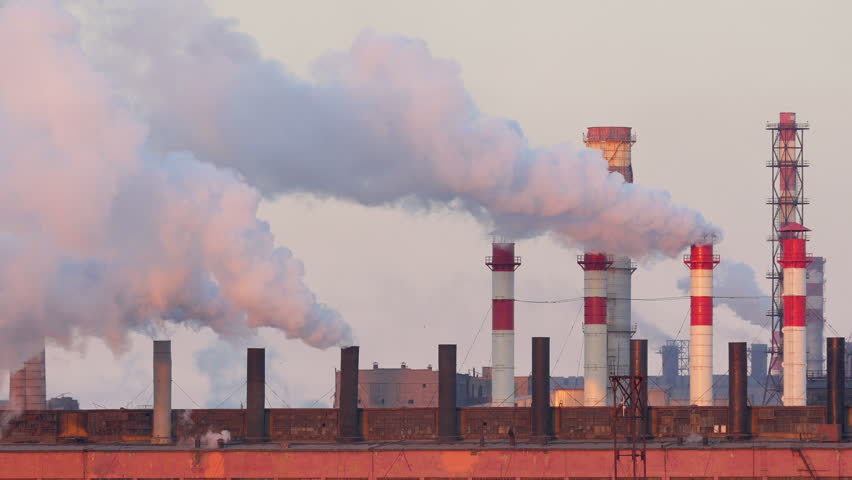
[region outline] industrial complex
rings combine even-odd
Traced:
[[[726,374],[714,374],[713,346],[714,270],[724,259],[714,252],[715,237],[697,238],[682,258],[689,275],[690,327],[688,339],[669,341],[657,352],[649,352],[647,340],[636,338],[631,316],[632,276],[637,267],[633,259],[603,251],[585,251],[576,258],[584,279],[583,377],[551,376],[549,337],[515,338],[515,274],[522,262],[511,239],[495,238],[484,264],[492,271],[491,365],[459,373],[456,345],[437,345],[437,366],[359,369],[359,346],[342,347],[332,408],[265,408],[266,365],[264,349],[250,348],[247,353],[245,409],[172,409],[172,342],[153,341],[153,405],[151,409],[81,410],[71,398],[47,399],[44,350],[11,375],[9,401],[0,416],[0,479],[112,479],[521,480],[598,480],[622,478],[752,480],[852,478],[852,446],[844,441],[852,426],[847,372],[852,370],[844,338],[824,337],[824,258],[811,256],[806,247],[810,231],[804,221],[804,134],[809,125],[797,122],[795,113],[785,112],[768,126],[772,141],[770,161],[772,230],[770,234],[771,335],[759,343],[729,343]],[[632,184],[634,178],[631,153],[636,137],[630,127],[590,127],[583,137],[587,147],[600,150],[611,171]],[[532,372],[515,371],[516,342],[532,342]],[[648,375],[648,356],[662,355],[662,375]]]

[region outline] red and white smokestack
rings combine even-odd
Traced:
[[[584,406],[605,406],[608,402],[607,329],[607,272],[613,261],[612,257],[602,253],[587,253],[578,257],[578,263],[584,271]]]
[[[515,406],[514,364],[514,273],[521,263],[521,259],[514,254],[514,243],[496,242],[492,244],[492,256],[486,257],[486,264],[492,271],[492,390],[492,406],[504,406],[511,407]]]
[[[796,114],[792,112],[780,112],[779,117],[779,128],[780,142],[778,154],[779,166],[779,191],[780,203],[779,207],[780,213],[779,224],[783,226],[796,220],[796,210],[799,193],[798,168],[801,149],[797,142],[797,131]]]
[[[719,256],[714,254],[712,241],[708,243],[692,245],[690,254],[684,256],[684,262],[690,269],[691,323],[690,330],[690,356],[689,360],[690,380],[690,404],[701,406],[712,406],[713,400],[713,270],[719,262]]]
[[[806,306],[807,310],[806,327],[807,351],[807,371],[823,372],[824,319],[824,288],[825,280],[824,273],[825,257],[813,257],[813,262],[807,267],[807,280],[806,291],[807,295]]]
[[[632,334],[631,309],[631,278],[636,266],[628,256],[613,258],[613,263],[608,270],[607,291],[607,342],[608,346],[607,363],[613,375],[628,375],[630,341]],[[584,137],[585,147],[599,150],[608,164],[608,170],[622,175],[626,183],[633,183],[632,154],[632,147],[636,140],[631,127],[605,126],[607,127],[589,127]]]
[[[812,259],[806,254],[806,234],[809,230],[798,223],[790,222],[779,230],[782,249],[781,257],[778,261],[783,270],[782,298],[783,302],[783,386],[782,405],[787,406],[806,406],[807,376],[806,343],[806,270]]]

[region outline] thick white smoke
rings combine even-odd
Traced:
[[[621,254],[640,255],[663,253],[672,257],[713,229],[696,211],[673,204],[667,192],[625,184],[619,174],[610,175],[598,151],[577,149],[566,143],[549,148],[531,147],[516,122],[480,113],[463,84],[457,63],[433,57],[423,41],[366,32],[357,38],[349,51],[326,55],[316,61],[312,80],[292,76],[278,63],[263,59],[252,38],[233,30],[233,23],[214,16],[202,1],[151,1],[125,5],[114,2],[76,5],[77,14],[85,20],[89,51],[101,67],[120,78],[126,95],[149,120],[158,146],[164,150],[187,149],[222,166],[234,167],[267,196],[295,191],[347,199],[369,205],[406,205],[420,207],[446,203],[477,216],[500,233],[517,238],[551,232],[564,243]]]
[[[758,285],[755,272],[749,265],[739,262],[731,262],[723,259],[714,271],[714,304],[719,305],[724,305],[731,309],[738,317],[752,324],[760,326],[767,326],[767,313],[770,307],[770,298]],[[687,295],[690,289],[690,280],[688,276],[678,279],[677,287]]]
[[[287,249],[276,246],[267,225],[255,217],[261,195],[231,172],[199,161],[187,153],[156,154],[146,147],[147,127],[121,106],[108,80],[90,68],[78,44],[74,19],[49,2],[9,2],[0,8],[0,64],[5,65],[0,80],[0,306],[0,368],[9,368],[42,346],[44,336],[67,346],[77,334],[104,337],[114,348],[122,348],[127,329],[148,327],[152,321],[167,320],[209,326],[222,334],[233,334],[250,327],[272,326],[319,348],[350,341],[350,329],[336,313],[320,304],[303,282],[304,267]]]

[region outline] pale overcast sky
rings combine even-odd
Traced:
[[[675,200],[699,210],[725,233],[718,250],[724,260],[746,262],[757,272],[760,285],[768,292],[769,245],[770,211],[765,202],[770,193],[770,137],[764,122],[776,120],[779,111],[794,111],[812,126],[805,139],[805,154],[812,166],[805,172],[806,225],[813,230],[810,251],[827,258],[826,320],[843,336],[850,334],[852,305],[844,296],[843,272],[852,268],[846,179],[852,176],[845,146],[852,108],[852,34],[847,24],[852,9],[847,2],[680,2],[620,1],[574,2],[244,1],[213,1],[217,13],[239,20],[239,29],[255,37],[263,52],[300,76],[309,76],[311,61],[329,50],[345,50],[362,29],[422,38],[435,56],[452,59],[459,63],[466,86],[482,111],[518,121],[532,144],[580,143],[586,126],[630,125],[639,137],[633,151],[635,182],[670,191]],[[490,363],[490,273],[483,263],[491,248],[487,232],[470,217],[446,211],[419,214],[384,208],[369,208],[300,196],[266,202],[260,215],[270,222],[278,240],[304,261],[307,281],[321,300],[339,310],[356,332],[363,368],[375,361],[388,366],[407,364],[418,369],[437,362],[438,343],[458,343],[463,371]],[[179,327],[173,336],[175,379],[187,394],[174,390],[176,407],[215,406],[236,390],[225,405],[236,405],[244,395],[245,346],[267,346],[271,406],[328,404],[338,350],[319,351],[270,331],[229,347],[207,330],[192,332]],[[89,341],[85,355],[48,348],[48,394],[71,393],[88,409],[96,403],[110,407],[146,404],[150,393],[150,338],[135,333],[132,350],[114,358],[99,341]],[[582,369],[580,303],[521,304],[516,307],[516,375],[529,373],[530,336],[551,336],[555,376],[577,375]],[[582,273],[575,260],[577,251],[561,247],[546,237],[517,243],[517,253],[524,258],[517,276],[517,298],[540,300],[582,296]],[[652,348],[663,333],[688,339],[688,300],[633,303],[639,337],[652,336]],[[643,262],[634,276],[634,297],[642,298],[680,295],[675,283],[687,272],[680,259]],[[727,371],[727,341],[768,341],[769,332],[737,318],[725,307],[716,308],[716,373]],[[659,355],[652,355],[651,368],[659,370]],[[0,391],[8,390],[5,374]]]

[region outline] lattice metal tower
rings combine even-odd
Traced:
[[[781,112],[777,123],[767,123],[766,129],[771,132],[772,144],[771,158],[766,164],[771,170],[772,187],[771,196],[767,202],[772,211],[771,234],[768,239],[771,249],[771,266],[766,276],[771,282],[771,294],[772,300],[768,314],[771,324],[771,333],[770,358],[763,405],[780,403],[782,389],[781,370],[783,355],[782,341],[783,311],[782,289],[783,281],[782,269],[777,260],[781,254],[781,245],[779,231],[785,225],[792,222],[804,224],[804,206],[809,202],[804,196],[804,184],[803,179],[804,167],[809,166],[804,157],[803,143],[804,131],[809,129],[808,123],[796,123],[796,114],[792,112]]]

